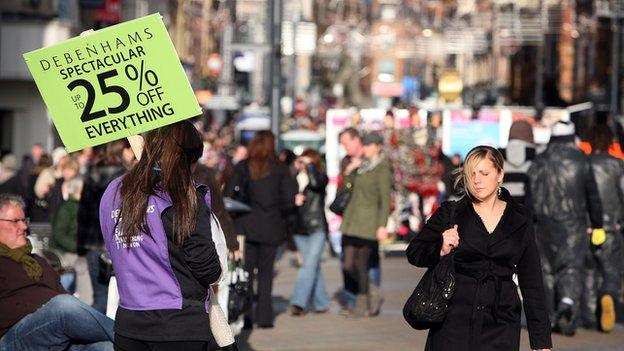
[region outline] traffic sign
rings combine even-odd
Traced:
[[[201,114],[201,109],[195,97],[161,17],[158,13],[96,31],[86,36],[76,37],[56,45],[36,50],[23,55],[27,65],[43,98],[66,149],[71,152],[134,135]]]

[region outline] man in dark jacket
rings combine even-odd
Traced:
[[[99,208],[101,198],[109,183],[113,180],[126,172],[124,156],[124,150],[131,148],[127,140],[119,140],[104,145],[97,150],[97,160],[86,178],[79,205],[78,215],[77,250],[78,254],[86,256],[93,293],[93,307],[102,313],[106,313],[108,293],[108,282],[100,281],[99,274],[102,263],[99,257],[105,249],[104,242],[100,227]]]
[[[590,158],[602,204],[604,225],[606,231],[606,235],[602,243],[600,238],[593,240],[586,264],[585,290],[584,291],[581,311],[584,325],[592,329],[598,326],[596,318],[598,309],[600,317],[598,322],[601,330],[609,333],[613,328],[616,320],[614,304],[621,286],[622,262],[622,237],[619,232],[620,225],[624,219],[624,162],[607,154],[613,138],[613,134],[607,125],[598,125],[593,128],[590,141],[593,150]],[[599,301],[600,308],[596,308]]]
[[[589,214],[592,229],[602,230],[603,225],[602,210],[593,171],[588,157],[575,145],[574,124],[569,121],[559,121],[552,126],[550,139],[547,149],[541,154],[537,156],[529,171],[534,213],[536,221],[537,244],[541,254],[547,302],[553,323],[553,329],[567,335],[574,335],[576,329],[582,289],[582,280],[583,260],[578,258],[585,257],[589,247],[588,224],[586,219]]]
[[[59,276],[43,258],[32,253],[32,246],[26,236],[29,220],[24,214],[25,202],[18,196],[0,193],[0,351],[17,350],[74,349],[74,346],[83,345],[90,350],[113,350],[113,321],[67,293],[61,285]]]

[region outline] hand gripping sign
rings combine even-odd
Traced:
[[[154,14],[96,31],[89,35],[73,38],[59,44],[24,54],[25,61],[47,106],[53,121],[66,148],[70,152],[131,136],[201,114],[201,109],[195,97],[160,14]]]

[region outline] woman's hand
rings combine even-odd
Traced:
[[[442,247],[440,252],[440,256],[444,256],[450,253],[453,248],[459,246],[459,239],[458,226],[454,224],[453,228],[448,229],[442,233],[443,240]]]
[[[378,241],[382,241],[388,238],[388,233],[385,227],[381,226],[377,228],[376,235]]]
[[[297,193],[295,197],[295,205],[298,207],[302,206],[304,204],[306,197],[304,194],[300,193]]]

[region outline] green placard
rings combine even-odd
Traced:
[[[88,35],[73,38],[59,44],[24,54],[25,61],[45,102],[66,149],[71,152],[137,134],[201,114],[201,110],[159,13],[95,31]]]

